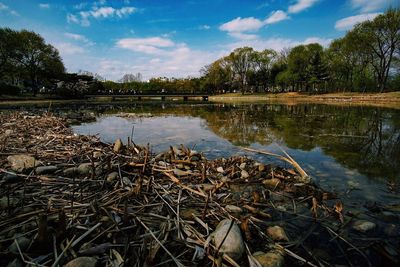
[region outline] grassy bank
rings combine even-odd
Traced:
[[[334,104],[339,105],[345,104],[360,105],[366,105],[387,107],[394,108],[400,108],[400,92],[378,93],[333,93],[317,95],[300,94],[295,92],[289,93],[265,94],[249,94],[243,95],[240,93],[234,93],[211,96],[208,100],[215,102],[253,102],[264,101],[287,104],[308,103]]]

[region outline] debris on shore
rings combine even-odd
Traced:
[[[399,264],[399,230],[400,206],[372,206],[369,216],[348,210],[334,194],[323,190],[312,183],[298,164],[288,155],[280,157],[293,165],[293,170],[262,164],[244,156],[207,160],[202,154],[182,146],[157,154],[152,152],[149,145],[144,146],[136,145],[130,137],[126,142],[119,139],[113,144],[105,144],[95,136],[82,136],[73,133],[66,120],[51,115],[33,116],[22,113],[0,114],[0,266],[176,266],[337,266],[341,265],[360,266],[395,266]],[[371,220],[384,214],[388,220],[384,223]]]

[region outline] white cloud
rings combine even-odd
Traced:
[[[84,53],[85,51],[82,47],[74,45],[75,44],[64,42],[60,43],[55,43],[55,45],[54,46],[59,50],[62,57],[63,57],[66,55],[72,55],[80,53]]]
[[[76,14],[67,14],[67,21],[70,23],[74,23],[79,24],[82,26],[90,26],[90,18],[100,19],[104,19],[112,17],[116,17],[121,18],[125,17],[137,11],[137,8],[129,6],[118,9],[108,6],[97,7],[96,5],[105,4],[105,0],[104,2],[95,2],[95,3],[91,10],[85,11],[81,11]]]
[[[236,48],[241,47],[248,46],[252,47],[256,50],[260,51],[266,49],[273,49],[277,51],[281,51],[282,49],[296,46],[302,44],[319,43],[324,46],[328,46],[332,39],[327,39],[316,37],[310,37],[303,40],[297,40],[285,38],[271,38],[251,40],[243,40],[231,43],[223,47],[227,53],[228,53]]]
[[[400,5],[400,1],[396,0],[350,0],[350,3],[353,8],[358,9],[363,13],[375,11],[387,8],[391,6],[394,7],[399,7]]]
[[[40,3],[39,6],[39,8],[44,9],[49,9],[50,8],[50,4],[46,3]]]
[[[230,32],[254,31],[259,29],[264,26],[264,22],[260,20],[253,17],[243,18],[239,17],[235,19],[223,24],[219,27],[220,30]]]
[[[12,15],[17,16],[19,16],[19,13],[18,13],[14,10],[11,9],[6,5],[1,2],[0,3],[0,11],[8,12]]]
[[[288,12],[291,13],[298,13],[304,10],[309,8],[318,2],[320,0],[297,0],[295,4],[289,6],[288,8]],[[370,0],[372,1],[374,0]]]
[[[281,21],[286,20],[290,18],[285,12],[281,10],[279,10],[271,12],[270,16],[263,22],[266,24],[273,24]]]
[[[81,2],[81,3],[74,5],[73,8],[78,9],[82,9],[88,5],[88,3],[86,2]]]
[[[233,37],[241,40],[254,40],[258,38],[258,35],[253,34],[249,34],[238,32],[229,32],[228,34]]]
[[[63,36],[65,36],[70,39],[77,41],[79,41],[91,46],[92,45],[94,45],[94,43],[84,36],[82,35],[81,35],[67,32],[63,34],[65,35]]]
[[[162,48],[166,48],[171,47],[175,45],[175,43],[169,39],[165,38],[157,37],[150,37],[148,38],[127,38],[121,39],[117,41],[116,46],[122,48],[137,52],[141,52],[147,54],[157,54],[162,53],[163,50],[159,49]]]
[[[350,30],[355,24],[368,20],[372,20],[381,13],[368,13],[366,14],[362,14],[348,17],[338,20],[335,24],[335,29],[343,31],[346,30]]]
[[[199,28],[201,30],[209,30],[211,27],[210,26],[205,24],[206,25],[200,25]]]

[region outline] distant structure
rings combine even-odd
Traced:
[[[123,77],[118,81],[122,83],[137,82],[141,82],[142,80],[142,75],[140,72],[135,75],[136,74],[127,74],[123,75]]]

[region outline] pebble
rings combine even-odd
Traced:
[[[123,145],[123,144],[121,139],[117,139],[114,144],[113,151],[116,153],[118,153],[122,147]]]
[[[38,163],[34,157],[27,155],[11,155],[13,156],[8,156],[7,159],[10,165],[11,165],[11,169],[17,172],[23,172],[28,171],[33,168],[35,167],[35,163],[37,165]]]
[[[375,229],[376,225],[375,223],[364,220],[359,220],[353,223],[353,229],[357,231],[362,232],[364,233],[369,231]]]
[[[57,171],[59,169],[55,166],[40,166],[36,168],[35,171],[37,175],[47,174],[51,174]]]
[[[67,177],[72,177],[78,174],[79,173],[78,168],[74,167],[70,167],[72,168],[68,168],[63,171],[63,175]]]
[[[24,178],[24,177],[16,175],[17,174],[13,173],[9,172],[11,173],[6,173],[3,177],[4,184],[5,183],[9,184],[13,183],[17,183],[25,179]]]
[[[280,180],[277,178],[270,178],[272,179],[267,179],[263,180],[263,184],[269,188],[273,189],[274,188],[280,183]]]
[[[77,170],[80,175],[87,175],[91,173],[92,171],[92,163],[83,163],[78,166]]]
[[[240,164],[239,168],[243,170],[245,169],[246,165],[246,163],[244,162]]]
[[[235,213],[241,213],[243,211],[242,208],[239,207],[234,205],[226,205],[225,208],[228,212]]]
[[[259,166],[258,164],[258,170],[259,172],[263,172],[265,169],[265,165],[264,164],[260,164]]]
[[[245,170],[242,170],[241,173],[241,178],[243,179],[247,179],[249,177],[249,173]]]
[[[262,267],[282,267],[284,263],[284,258],[281,251],[277,250],[272,250],[271,252],[265,253],[260,251],[253,254],[253,257],[260,263]]]
[[[113,173],[109,173],[106,178],[106,181],[111,183],[118,179],[119,175],[119,173],[117,172],[111,172]]]
[[[97,263],[97,259],[93,257],[79,257],[67,263],[64,267],[95,267]]]
[[[224,173],[224,169],[222,167],[218,167],[217,170],[217,172],[222,173]]]
[[[4,136],[10,136],[15,132],[13,130],[9,129],[7,129],[4,134]]]
[[[235,222],[229,219],[225,219],[219,223],[216,229],[212,234],[213,239],[216,247],[220,247],[220,252],[226,254],[232,258],[232,259],[236,260],[240,259],[245,249],[243,240],[240,229]],[[233,224],[228,234],[231,223]],[[225,240],[222,244],[222,242],[225,238]]]
[[[267,228],[267,232],[268,236],[270,236],[273,240],[278,241],[289,241],[289,240],[283,228],[279,226],[272,226],[274,227],[269,227]]]

